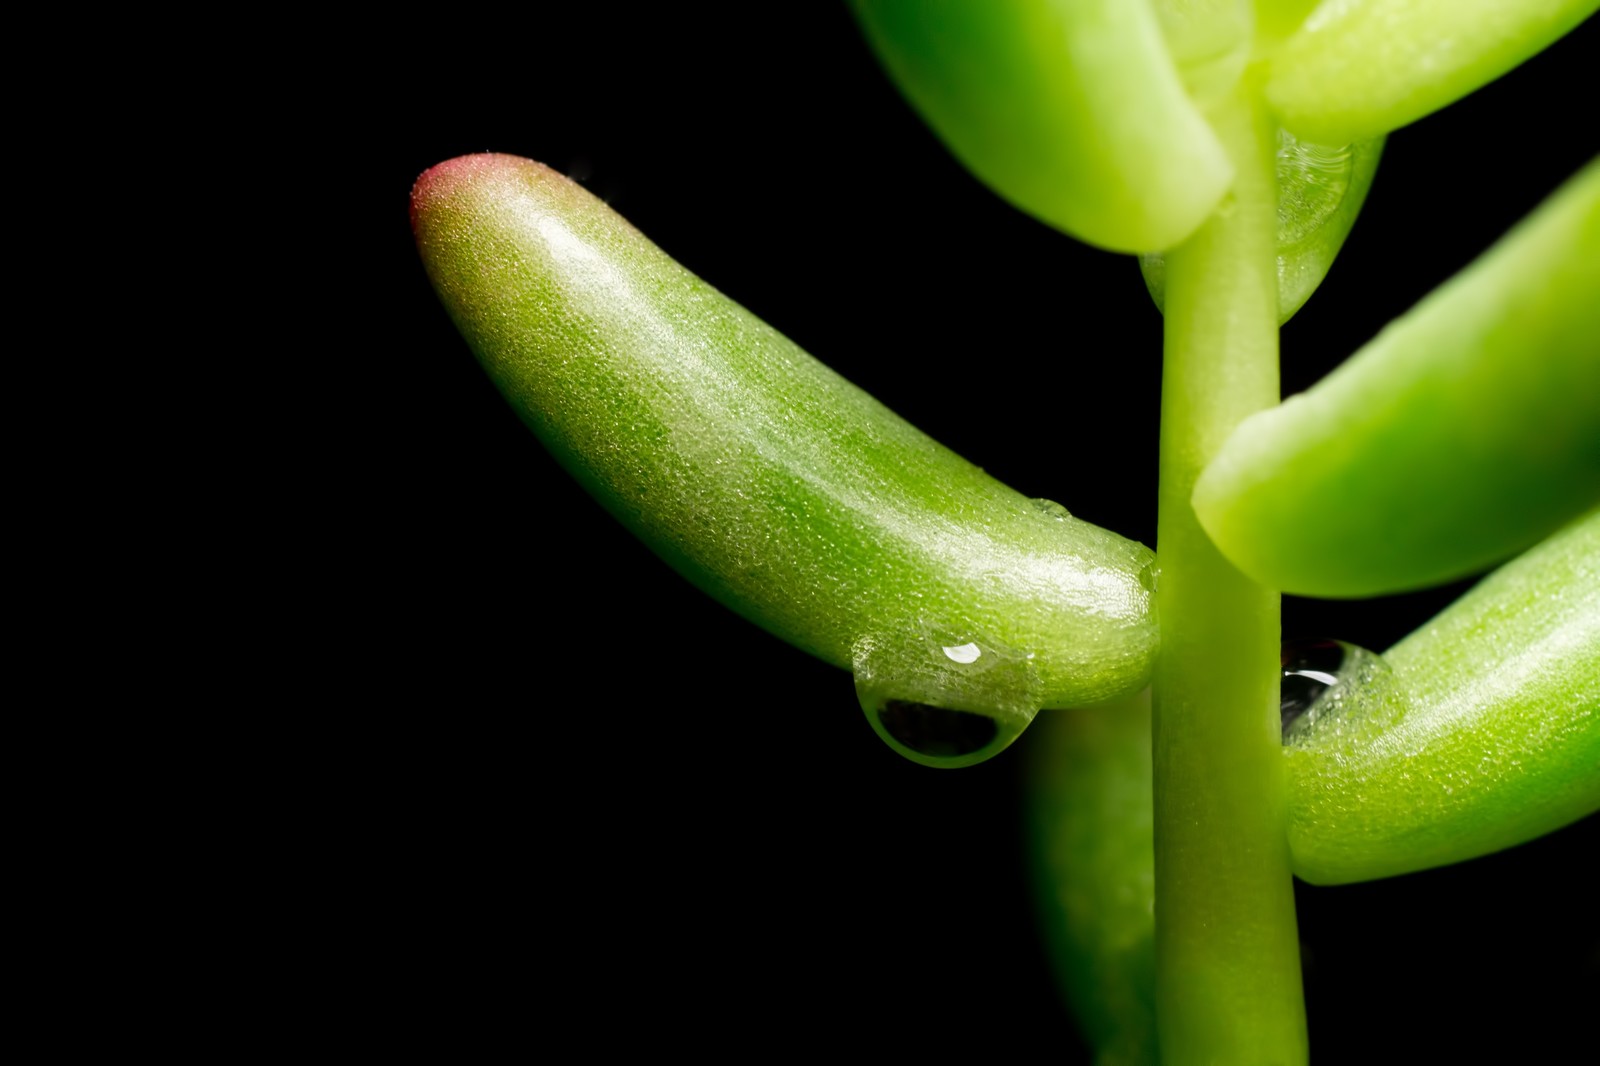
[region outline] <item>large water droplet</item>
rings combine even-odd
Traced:
[[[975,713],[951,710],[920,704],[890,700],[877,713],[884,728],[893,738],[912,751],[935,758],[950,758],[974,754],[994,742],[1000,730],[994,719]]]
[[[1042,704],[1042,685],[1034,658],[1023,651],[967,634],[926,631],[888,632],[863,636],[855,642],[852,658],[858,699],[875,731],[893,749],[916,762],[937,767],[959,767],[983,761],[1005,749],[1032,721]]]
[[[1389,726],[1404,712],[1405,702],[1386,661],[1378,654],[1346,642],[1324,639],[1286,641],[1281,648],[1280,710],[1283,744],[1298,747],[1344,741]]]

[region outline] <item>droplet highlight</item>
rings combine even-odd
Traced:
[[[921,704],[890,700],[877,713],[886,732],[909,750],[933,758],[952,758],[971,755],[981,751],[994,742],[999,735],[999,726],[992,718],[976,713],[952,710]]]
[[[975,643],[969,642],[958,646],[947,646],[942,649],[946,657],[952,661],[961,664],[970,664],[976,662],[982,655],[981,648]]]

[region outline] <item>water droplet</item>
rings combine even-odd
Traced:
[[[1149,592],[1153,593],[1157,591],[1159,583],[1159,569],[1153,561],[1145,564],[1138,573],[1137,578],[1141,586]]]
[[[1029,501],[1037,512],[1059,521],[1063,521],[1071,517],[1069,510],[1060,503],[1044,498],[1035,498]]]
[[[983,761],[1003,751],[1033,720],[1042,704],[1043,687],[1036,662],[1028,653],[980,636],[973,638],[925,627],[911,631],[888,631],[858,637],[851,652],[857,697],[875,731],[890,747],[912,760],[929,766],[956,767]]]
[[[1285,643],[1281,650],[1282,674],[1280,712],[1285,733],[1331,688],[1339,682],[1339,673],[1354,646],[1331,640],[1305,640]]]
[[[921,704],[890,700],[878,712],[879,719],[888,734],[912,751],[932,758],[953,758],[977,753],[996,740],[1000,730],[994,719],[976,713],[952,710]]]
[[[1315,746],[1346,741],[1388,727],[1404,712],[1405,702],[1387,663],[1380,655],[1355,645],[1336,640],[1316,639],[1284,642],[1281,649],[1280,709],[1283,744],[1296,747]]]

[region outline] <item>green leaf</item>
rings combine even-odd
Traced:
[[[1423,587],[1470,574],[1527,547],[1600,500],[1600,160],[1584,169],[1476,262],[1435,291],[1314,388],[1242,423],[1207,468],[1194,489],[1194,507],[1207,531],[1229,560],[1264,584],[1305,595],[1356,597]]]
[[[1289,836],[1296,875],[1316,884],[1335,884],[1385,877],[1468,859],[1533,839],[1600,809],[1600,514],[1599,509],[1504,567],[1386,654],[1391,673],[1366,691],[1357,686],[1332,718],[1318,723],[1304,743],[1285,748],[1290,784]]]
[[[1299,137],[1320,143],[1341,144],[1381,135],[1424,117],[1492,81],[1551,44],[1600,8],[1600,0],[1329,0],[1320,5],[1273,57],[1273,73],[1267,87],[1268,98],[1283,123]]]
[[[1112,250],[1146,253],[1181,241],[1205,219],[1232,181],[1232,169],[1209,125],[1189,97],[1147,0],[1022,0],[1001,4],[913,0],[855,0],[852,8],[881,60],[910,102],[964,165],[1011,203],[1075,237]]]
[[[1025,498],[922,434],[679,265],[581,187],[539,164],[500,154],[453,159],[423,174],[413,194],[413,222],[422,259],[450,315],[499,388],[552,453],[602,505],[690,581],[758,625],[830,663],[853,670],[873,724],[898,751],[934,765],[964,765],[1003,750],[1042,707],[1093,703],[1137,690],[1149,680],[1158,637],[1151,606],[1151,552],[1139,545],[1072,517],[1057,504]],[[889,701],[976,713],[994,721],[986,747],[949,756],[919,752],[878,717]],[[560,561],[520,557],[513,539],[491,545],[536,588],[542,571]],[[716,662],[715,650],[687,649],[696,662]]]

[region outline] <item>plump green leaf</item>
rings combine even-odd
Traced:
[[[1326,0],[1275,55],[1267,93],[1282,122],[1297,135],[1317,143],[1342,144],[1387,133],[1443,107],[1495,79],[1554,42],[1600,8],[1600,0]]]
[[[1496,572],[1385,655],[1390,674],[1349,693],[1336,713],[1310,730],[1304,742],[1286,747],[1290,786],[1290,841],[1296,875],[1319,885],[1367,880],[1460,861],[1532,839],[1600,809],[1600,511],[1594,512]]]
[[[943,766],[975,761],[1002,749],[1042,707],[1091,703],[1140,689],[1151,673],[1157,637],[1149,587],[1152,556],[1144,547],[1072,517],[1057,504],[1023,497],[928,438],[679,265],[581,187],[539,164],[501,154],[454,159],[423,174],[413,194],[413,222],[421,255],[447,309],[496,384],[550,451],[608,510],[692,582],[757,624],[826,661],[852,670],[875,727],[908,756]],[[974,712],[999,724],[983,750],[924,759],[870,712],[891,702]],[[534,583],[553,560],[520,558],[512,542],[493,546]]]
[[[945,0],[856,0],[852,6],[874,49],[905,95],[951,150],[976,175],[1016,206],[1081,239],[1116,251],[1143,252],[1164,249],[1182,240],[1205,219],[1232,181],[1232,169],[1209,125],[1187,94],[1148,0],[1021,0],[997,5]]]
[[[1307,595],[1355,597],[1422,587],[1470,574],[1525,548],[1600,499],[1600,160],[1585,168],[1479,260],[1434,292],[1313,389],[1243,421],[1195,486],[1193,504],[1208,533],[1232,563],[1270,587]]]

